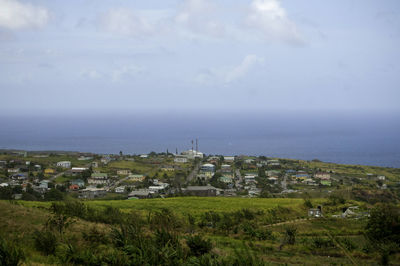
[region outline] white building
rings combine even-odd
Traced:
[[[177,163],[186,163],[188,162],[188,158],[184,156],[180,155],[178,155],[174,158],[174,162]]]
[[[124,193],[125,191],[125,186],[122,186],[115,188],[115,193]]]
[[[192,150],[186,150],[188,151],[184,151],[180,154],[183,156],[187,158],[188,159],[203,158],[204,156],[204,154],[198,151]]]
[[[234,162],[235,158],[234,156],[224,156],[224,161],[228,163],[230,163]]]
[[[71,168],[71,162],[69,161],[59,161],[61,162],[57,162],[57,167],[67,168]]]

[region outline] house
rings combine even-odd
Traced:
[[[69,190],[79,190],[79,186],[75,184],[69,186]]]
[[[244,162],[247,164],[251,164],[254,163],[254,159],[246,159]]]
[[[278,178],[276,177],[271,177],[267,178],[269,181],[275,184],[279,183],[278,182]]]
[[[384,181],[385,180],[385,176],[381,175],[382,176],[378,176],[377,179],[380,180]]]
[[[175,171],[175,168],[172,166],[164,166],[160,169],[163,171]]]
[[[50,181],[48,180],[43,180],[39,182],[39,186],[37,186],[41,189],[47,189],[45,190],[49,189],[49,185]]]
[[[265,171],[265,173],[266,175],[271,177],[272,176],[278,176],[281,172],[277,170],[267,170],[269,171]]]
[[[254,175],[246,175],[244,179],[245,179],[245,184],[256,183],[256,179],[255,181],[256,176]]]
[[[79,191],[79,195],[78,196],[79,198],[90,199],[101,197],[105,196],[106,194],[106,190],[103,188],[96,188],[90,187]]]
[[[232,183],[233,179],[229,177],[225,176],[220,176],[222,177],[219,177],[218,181],[219,179],[219,181],[227,184]]]
[[[224,173],[230,173],[232,170],[231,166],[227,164],[223,164],[222,166],[221,164],[221,172]]]
[[[140,174],[131,174],[133,175],[129,175],[128,178],[129,181],[137,182],[141,182],[144,181],[145,177],[144,175]]]
[[[16,173],[20,172],[20,168],[10,168],[6,171],[9,173]]]
[[[71,174],[75,175],[78,174],[83,173],[83,172],[88,170],[88,168],[84,167],[72,167],[71,171],[70,169]]]
[[[127,187],[123,186],[119,186],[121,187],[116,187],[115,189],[115,193],[124,193],[125,192],[125,188]]]
[[[94,157],[86,156],[82,156],[78,157],[78,159],[79,161],[92,160],[93,158]]]
[[[10,185],[7,183],[2,183],[1,182],[0,187],[7,187]]]
[[[7,166],[7,161],[1,160],[0,163],[0,168],[5,168],[6,164]]]
[[[233,163],[235,159],[235,157],[233,156],[224,156],[224,162],[231,163]]]
[[[308,211],[308,216],[311,217],[320,218],[318,217],[323,217],[322,208],[322,206],[318,206],[317,208],[310,208]]]
[[[329,173],[321,172],[319,172],[315,174],[314,177],[322,180],[329,180],[331,177]]]
[[[46,168],[44,171],[45,174],[55,174],[56,172],[54,169],[50,168]]]
[[[71,185],[76,185],[80,188],[85,186],[85,182],[81,179],[77,179],[73,180],[69,183],[71,183]]]
[[[157,195],[157,194],[148,190],[137,190],[130,192],[128,196],[128,199],[138,198],[140,199],[151,198]]]
[[[93,168],[98,168],[99,167],[99,163],[96,161],[94,162],[92,162],[91,165]]]
[[[117,175],[126,175],[127,176],[131,174],[131,170],[127,169],[120,169],[122,170],[117,170]]]
[[[187,163],[188,161],[188,160],[185,156],[179,155],[178,155],[174,158],[174,162],[177,163]]]
[[[16,180],[24,180],[28,178],[27,174],[23,173],[19,173],[17,174],[13,174],[11,177],[11,179]]]
[[[68,169],[71,168],[71,162],[69,161],[61,161],[56,163],[57,167],[68,168]]]
[[[108,184],[109,180],[108,179],[108,175],[105,173],[92,173],[91,177],[88,179],[88,183],[90,184],[99,185],[104,184]]]
[[[150,156],[147,154],[142,154],[138,157],[143,158],[147,158]]]
[[[215,165],[207,163],[205,164],[203,164],[200,169],[201,172],[213,172],[211,173],[215,172]]]
[[[184,194],[194,196],[216,196],[217,194],[217,190],[215,187],[211,186],[207,185],[209,186],[188,186],[187,188],[183,188],[182,191]]]

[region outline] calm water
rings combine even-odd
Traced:
[[[10,148],[30,150],[65,150],[100,153],[117,153],[121,150],[125,153],[134,154],[166,151],[175,152],[176,147],[180,151],[191,148],[191,139],[199,138],[199,149],[207,154],[237,155],[241,154],[273,156],[285,158],[308,159],[318,159],[329,162],[400,167],[400,116],[391,114],[340,114],[294,113],[232,114],[216,112],[207,114],[188,114],[166,113],[162,114],[76,115],[16,116],[6,115],[0,116],[0,148]]]

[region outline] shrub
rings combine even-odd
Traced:
[[[25,258],[23,251],[18,247],[14,244],[8,242],[1,237],[0,238],[0,265],[11,266],[15,266],[20,265]]]
[[[335,246],[332,240],[330,239],[328,239],[322,238],[318,236],[312,239],[311,247],[314,248],[320,249],[321,248],[326,248],[333,247]]]
[[[53,232],[46,230],[38,231],[36,230],[33,237],[34,241],[35,248],[39,251],[46,255],[54,255],[58,242],[56,237],[53,233]]]
[[[212,244],[210,240],[203,239],[200,235],[194,235],[196,236],[191,236],[187,237],[186,242],[188,246],[190,249],[190,254],[197,257],[202,256],[202,255],[210,252],[212,248]]]

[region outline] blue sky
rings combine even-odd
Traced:
[[[309,0],[245,0],[241,1],[213,0],[114,1],[79,0],[0,0],[0,110],[3,114],[14,113],[66,113],[88,111],[123,112],[172,111],[279,111],[283,110],[352,111],[387,111],[400,113],[400,101],[400,1],[340,0],[331,1]]]

